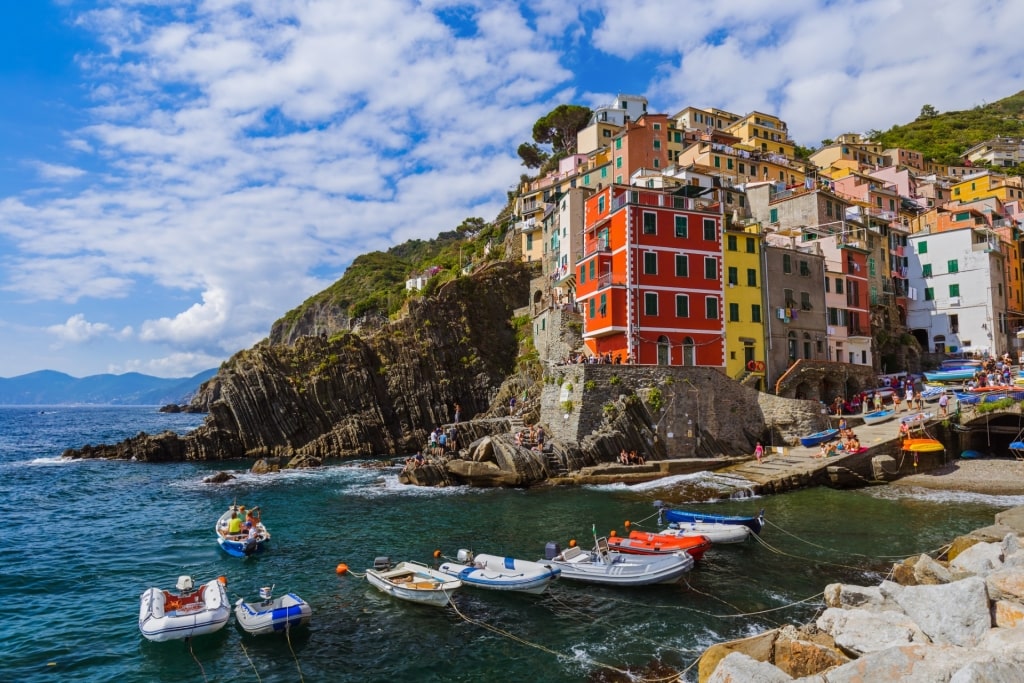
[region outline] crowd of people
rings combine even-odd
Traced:
[[[621,449],[618,460],[619,463],[625,465],[644,465],[646,461],[644,457],[638,453],[635,449],[628,452],[624,449]]]
[[[543,452],[546,439],[546,434],[542,425],[527,425],[515,434],[515,441],[518,446],[532,449],[539,452]]]
[[[581,352],[569,354],[564,361],[564,364],[632,364],[632,356],[621,352],[614,354],[610,352],[591,356]]]
[[[846,418],[841,418],[838,426],[839,434],[838,432],[839,439],[820,444],[821,445],[818,453],[812,457],[823,458],[843,454],[849,454],[858,452],[862,447],[858,437],[853,430],[848,424]]]

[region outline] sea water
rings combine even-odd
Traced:
[[[155,407],[0,407],[0,520],[0,621],[3,635],[0,681],[125,681],[617,681],[661,678],[691,666],[706,646],[791,622],[808,622],[822,609],[821,592],[829,582],[878,583],[897,559],[938,548],[958,534],[990,523],[996,510],[1024,503],[1021,497],[977,496],[886,487],[847,491],[819,488],[762,498],[745,497],[735,480],[705,472],[641,485],[519,489],[417,488],[398,484],[399,467],[379,458],[329,463],[321,469],[257,476],[246,473],[249,461],[162,464],[60,460],[64,448],[119,441],[140,432],[187,431],[200,424],[203,416],[159,413]],[[684,581],[673,585],[615,589],[559,580],[541,597],[462,588],[447,609],[410,604],[379,593],[359,575],[379,556],[432,563],[435,550],[454,558],[459,548],[540,560],[547,542],[593,544],[593,534],[625,533],[625,521],[642,530],[657,529],[655,502],[724,514],[753,514],[763,508],[769,523],[759,542],[713,547]],[[294,591],[314,608],[311,626],[284,635],[255,637],[244,634],[232,620],[218,634],[156,644],[143,639],[137,625],[140,594],[150,586],[172,589],[179,575],[191,575],[197,584],[225,575],[231,599],[256,600],[261,586],[273,586],[275,595]],[[273,537],[266,553],[246,559],[230,558],[216,544],[213,524],[234,501],[260,508]],[[204,478],[222,469],[237,476],[227,484],[204,484]],[[355,570],[340,576],[335,570],[341,562]]]

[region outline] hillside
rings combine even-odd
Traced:
[[[961,154],[975,144],[997,136],[1024,137],[1024,91],[989,104],[980,105],[968,110],[938,113],[931,110],[929,105],[922,106],[922,115],[910,123],[893,126],[885,131],[869,131],[866,135],[887,148],[906,148],[922,152],[925,158],[948,164],[959,164]],[[1004,171],[1019,175],[1024,174],[1024,168],[1004,169]]]
[[[189,402],[202,383],[216,374],[217,369],[209,369],[189,378],[160,378],[137,373],[126,373],[121,375],[105,374],[76,378],[60,372],[45,370],[9,378],[0,378],[0,405],[47,405],[70,404],[119,405],[151,405],[184,404]]]

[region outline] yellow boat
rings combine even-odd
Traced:
[[[940,452],[945,450],[944,445],[939,440],[924,438],[918,438],[916,439],[906,439],[901,446],[902,450],[916,453],[933,452]]]

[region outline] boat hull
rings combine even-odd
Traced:
[[[704,523],[741,525],[747,527],[755,534],[759,534],[764,524],[763,510],[759,516],[737,516],[706,514],[688,511],[671,509],[665,509],[663,512],[664,520],[668,522],[683,523]]]
[[[925,372],[924,375],[927,382],[943,382],[947,383],[964,382],[973,378],[976,371],[972,368],[965,369],[943,370],[931,372]]]
[[[940,442],[934,439],[925,439],[905,439],[901,445],[901,449],[905,451],[917,453],[934,452],[940,452],[945,450],[945,446]]]
[[[438,606],[447,605],[453,592],[463,585],[460,580],[420,564],[412,562],[401,562],[393,568],[385,570],[367,569],[366,574],[367,581],[381,592],[406,601],[422,604]]]
[[[629,587],[677,582],[684,574],[692,569],[695,560],[686,552],[676,552],[669,555],[626,555],[616,552],[595,550],[591,552],[582,551],[578,548],[571,548],[552,559],[543,562],[561,570],[561,578],[592,584]]]
[[[894,418],[895,416],[895,411],[891,409],[887,409],[885,410],[875,411],[864,414],[862,418],[866,424],[877,424],[885,422]]]
[[[754,533],[750,527],[744,525],[692,522],[678,522],[672,524],[669,528],[659,531],[658,535],[703,536],[709,539],[712,544],[718,544],[741,543],[745,541]]]
[[[543,593],[554,579],[560,575],[561,569],[536,562],[484,554],[474,554],[470,565],[457,562],[445,562],[438,567],[439,571],[458,579],[468,586],[491,590],[522,592],[533,594]]]
[[[247,632],[254,635],[263,635],[301,626],[309,623],[312,613],[310,605],[292,592],[284,596],[268,601],[248,603],[242,599],[236,601],[234,611],[238,623]]]
[[[233,505],[216,521],[215,532],[218,544],[228,554],[234,557],[243,558],[263,552],[270,540],[270,533],[261,522],[257,523],[258,536],[254,541],[250,541],[245,534],[228,535],[227,531],[232,512],[244,517],[245,513],[244,507]]]
[[[608,539],[610,547],[619,553],[645,555],[666,555],[681,551],[686,552],[693,557],[695,561],[699,561],[712,544],[709,538],[702,536],[691,536],[665,535],[635,531],[631,531],[628,538],[614,537]]]
[[[801,443],[804,447],[812,447],[838,438],[839,430],[834,428],[799,438]]]
[[[148,588],[140,597],[139,628],[143,636],[151,641],[162,642],[213,633],[224,627],[228,620],[231,612],[225,588],[219,581],[213,579],[191,595],[175,596],[156,587]],[[174,605],[180,600],[184,601],[179,608]]]

